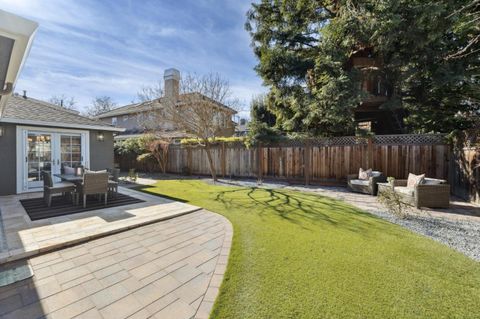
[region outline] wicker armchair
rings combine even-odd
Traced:
[[[107,169],[107,171],[111,176],[108,182],[108,192],[114,194],[112,195],[116,196],[118,192],[119,179],[120,173],[120,169],[115,168],[113,169]]]
[[[76,191],[76,187],[73,183],[67,182],[63,182],[54,184],[50,173],[48,172],[42,171],[41,174],[43,181],[44,195],[44,199],[48,207],[51,207],[52,197],[56,194],[60,194],[65,195],[63,194],[69,193],[72,198],[73,203],[74,199],[73,193]]]
[[[100,172],[86,172],[83,177],[83,182],[78,186],[78,190],[79,194],[83,197],[83,207],[86,208],[86,203],[87,195],[99,195],[100,197],[104,194],[104,204],[107,205],[108,191],[108,181],[109,175],[105,170]]]
[[[356,192],[368,194],[376,196],[378,191],[378,187],[377,183],[386,182],[386,177],[382,173],[377,171],[375,175],[370,177],[368,180],[358,180],[358,174],[351,174],[347,175],[347,186],[351,191]]]
[[[407,180],[394,180],[393,183],[395,193],[399,195],[406,204],[412,205],[418,208],[422,207],[437,208],[448,208],[450,200],[450,185],[445,180],[441,180],[429,178],[425,178],[426,183],[418,184],[412,189],[407,187]]]

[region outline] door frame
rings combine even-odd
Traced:
[[[59,144],[57,147],[56,136],[63,134],[80,134],[82,137],[82,145],[84,148],[84,157],[83,164],[85,167],[89,167],[90,152],[90,132],[87,130],[82,130],[62,128],[31,126],[16,126],[16,184],[17,194],[31,192],[42,190],[38,188],[29,189],[27,181],[25,177],[26,171],[25,166],[26,164],[25,159],[27,155],[26,152],[27,147],[26,142],[26,134],[30,131],[38,133],[47,133],[52,134],[52,163],[58,159],[53,157],[53,153],[58,153],[53,148],[59,148]],[[55,156],[60,156],[60,154],[56,154]]]

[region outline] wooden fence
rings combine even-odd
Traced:
[[[459,197],[472,202],[480,203],[480,140],[477,132],[464,132],[464,136],[454,143],[455,147],[452,147],[451,158],[449,169],[449,174],[448,178],[451,185],[453,194]]]
[[[307,184],[344,183],[347,174],[356,173],[360,167],[378,169],[388,176],[392,176],[396,178],[406,178],[409,172],[418,174],[425,173],[431,177],[447,179],[448,174],[450,155],[450,146],[446,144],[442,135],[384,135],[368,139],[353,137],[346,137],[285,142],[280,144],[261,145],[247,149],[242,143],[230,144],[221,144],[213,148],[212,152],[217,174],[222,177],[255,178],[267,180],[279,180]],[[189,146],[171,146],[169,152],[167,171],[171,173],[201,175],[210,175],[206,153],[202,148]]]

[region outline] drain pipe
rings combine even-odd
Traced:
[[[9,82],[5,84],[5,88],[1,90],[0,91],[0,96],[5,95],[7,95],[11,93],[13,88],[13,84]]]

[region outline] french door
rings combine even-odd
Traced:
[[[43,187],[43,182],[41,172],[45,171],[52,174],[57,174],[61,172],[61,168],[65,166],[75,167],[79,165],[88,166],[87,158],[88,136],[88,132],[81,132],[71,131],[61,132],[43,129],[34,129],[22,129],[23,151],[22,157],[24,160],[22,172],[22,191],[34,190]],[[54,177],[54,181],[58,182],[58,178]]]

